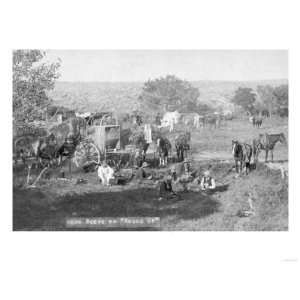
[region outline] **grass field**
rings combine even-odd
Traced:
[[[238,120],[228,121],[222,125],[220,129],[212,130],[207,129],[193,130],[192,135],[192,155],[193,167],[201,172],[210,164],[212,165],[212,175],[216,178],[217,188],[213,193],[197,192],[179,192],[177,197],[158,201],[157,183],[151,182],[142,184],[131,182],[127,185],[123,186],[102,187],[97,180],[96,173],[90,173],[84,174],[77,169],[67,181],[57,180],[54,175],[51,180],[43,180],[37,188],[33,189],[24,188],[25,171],[14,172],[13,223],[14,230],[67,230],[64,220],[68,217],[160,217],[161,225],[159,230],[179,230],[226,231],[243,230],[247,231],[258,230],[288,230],[288,182],[287,178],[282,179],[280,171],[269,169],[263,162],[263,154],[257,168],[247,176],[236,177],[232,168],[233,164],[231,153],[231,139],[237,139],[249,142],[260,133],[276,133],[283,132],[288,139],[288,126],[287,119],[267,119],[259,130],[253,127],[247,120]],[[288,150],[286,146],[278,144],[275,149],[274,159],[280,163],[288,161]],[[239,210],[249,210],[248,197],[251,191],[254,209],[254,215],[247,217],[238,216]],[[87,180],[86,184],[75,184],[77,178],[83,178]],[[174,139],[175,134],[169,134],[170,141]],[[118,230],[124,230],[127,228],[114,228]],[[150,230],[157,230],[157,228],[146,228]]]

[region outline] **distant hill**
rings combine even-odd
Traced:
[[[138,98],[142,91],[143,82],[57,82],[54,89],[48,95],[53,99],[55,104],[74,109],[81,112],[90,111],[104,111],[129,112],[138,109],[144,110],[149,108],[141,107]],[[238,87],[249,87],[255,90],[258,85],[266,85],[277,86],[283,84],[287,84],[288,80],[282,79],[283,80],[244,81],[197,81],[191,82],[193,86],[197,87],[200,92],[199,102],[208,104],[216,108],[220,107],[225,108],[230,106],[230,100]]]

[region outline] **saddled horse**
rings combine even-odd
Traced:
[[[157,140],[157,152],[159,156],[159,166],[167,166],[169,153],[171,151],[171,147],[172,147],[170,142],[167,138],[159,137]]]
[[[190,132],[185,132],[184,134],[180,134],[180,135],[176,137],[175,142],[175,146],[177,154],[178,161],[183,161],[184,159],[187,155],[187,151],[190,150],[191,135]]]
[[[240,142],[236,140],[232,140],[232,152],[235,162],[235,168],[237,173],[242,173],[243,168],[245,167],[246,169],[246,174],[248,174],[250,170],[250,165],[252,154],[252,149],[251,145],[244,143],[240,143]]]
[[[255,162],[257,162],[260,151],[263,150],[265,151],[265,162],[269,161],[268,160],[268,156],[269,150],[271,153],[271,160],[273,163],[273,153],[276,143],[279,142],[282,144],[287,145],[287,142],[284,133],[274,134],[269,134],[265,133],[267,134],[260,134],[258,138],[253,140],[253,146],[254,158]]]

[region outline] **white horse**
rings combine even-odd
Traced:
[[[173,111],[175,112],[166,112],[163,117],[160,125],[159,128],[165,127],[169,127],[171,129],[168,131],[172,132],[174,131],[174,127],[179,121],[180,117],[180,113],[177,111]]]

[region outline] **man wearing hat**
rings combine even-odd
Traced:
[[[160,201],[164,199],[172,198],[172,197],[176,196],[176,192],[173,190],[172,183],[173,177],[172,170],[170,170],[167,175],[163,176],[162,180],[159,181],[159,196],[158,200]]]
[[[214,178],[213,179],[210,175],[210,171],[208,170],[207,169],[204,173],[204,177],[203,175],[200,185],[202,190],[210,190],[215,189],[216,186]]]
[[[146,170],[148,167],[149,166],[147,162],[143,162],[140,168],[139,167],[135,175],[135,179],[139,180],[140,181],[144,179],[150,179],[151,175],[150,177]]]
[[[143,162],[143,154],[141,149],[137,149],[135,152],[134,158],[134,162],[135,166],[139,167],[140,168],[142,166]]]
[[[114,178],[114,170],[105,162],[107,161],[103,161],[101,165],[99,166],[98,171],[98,176],[101,181],[102,184],[106,186],[109,186],[110,184],[110,180]]]
[[[185,175],[189,176],[191,172],[191,166],[190,162],[186,157],[183,162],[184,169]]]

